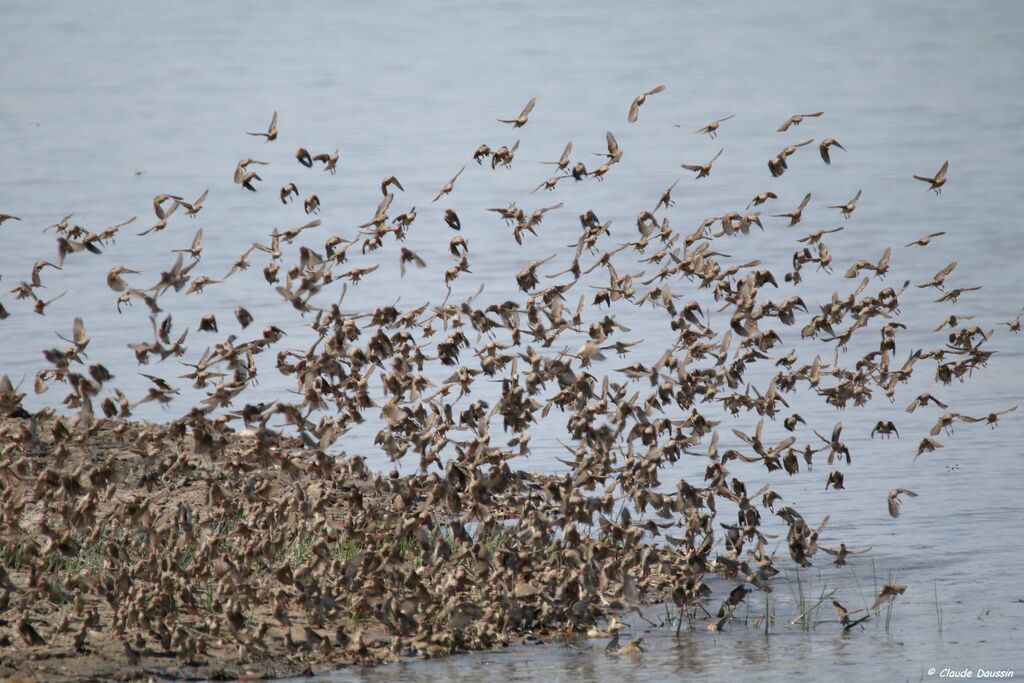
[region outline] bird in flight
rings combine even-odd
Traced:
[[[721,123],[734,117],[734,114],[726,117],[714,120],[705,126],[695,131],[698,134],[706,134],[713,139],[717,136],[717,131]]]
[[[707,177],[711,172],[713,163],[722,155],[724,148],[723,148],[710,160],[704,164],[700,165],[695,165],[681,164],[682,168],[692,171],[697,173],[696,179]]]
[[[512,119],[498,119],[499,122],[513,124],[513,128],[519,128],[525,126],[528,121],[528,117],[534,107],[537,99],[534,96],[526,105],[517,117]]]
[[[637,122],[639,107],[644,104],[648,96],[659,93],[665,90],[665,85],[658,85],[658,86],[636,97],[631,104],[628,116],[628,122],[632,123]]]
[[[949,163],[947,159],[943,164],[937,173],[933,177],[929,177],[917,175],[912,176],[916,179],[920,181],[929,183],[929,189],[934,191],[937,194],[941,194],[942,190],[941,189],[947,181],[947,174]]]
[[[275,110],[274,112],[266,133],[258,132],[247,132],[248,135],[259,137],[265,137],[267,142],[275,140],[278,136],[277,123],[277,113]]]
[[[777,130],[777,132],[785,132],[792,126],[796,126],[803,122],[805,118],[821,117],[824,112],[819,111],[819,112],[804,114],[796,114],[788,118]]]

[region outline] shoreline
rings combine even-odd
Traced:
[[[667,596],[676,581],[664,570],[681,558],[672,550],[624,538],[617,551],[556,518],[562,479],[513,471],[498,462],[484,471],[450,465],[447,479],[434,474],[391,477],[367,471],[359,458],[331,458],[306,451],[297,439],[268,433],[206,432],[202,429],[102,420],[78,430],[68,419],[45,416],[0,419],[0,442],[6,444],[0,463],[4,532],[0,540],[0,677],[23,676],[43,680],[172,678],[275,678],[322,673],[352,664],[373,665],[410,656],[433,657],[500,647],[530,636],[582,636],[602,620],[638,602],[644,590]],[[589,576],[588,557],[608,559],[599,575]]]

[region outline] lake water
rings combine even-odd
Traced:
[[[854,459],[843,491],[824,491],[825,464],[795,478],[733,463],[751,488],[767,481],[811,521],[832,515],[823,543],[874,549],[838,570],[821,554],[799,581],[856,609],[891,577],[911,588],[895,603],[888,630],[882,616],[843,636],[834,622],[805,631],[784,624],[796,614],[794,572],[779,577],[772,599],[778,621],[768,635],[737,620],[723,633],[651,628],[635,617],[627,620],[646,640],[649,652],[636,659],[604,656],[604,641],[517,647],[506,651],[337,673],[331,680],[709,680],[732,674],[743,680],[922,680],[929,668],[1018,669],[1024,664],[1018,644],[1024,611],[1019,491],[1024,479],[1024,421],[1018,411],[996,428],[962,424],[941,450],[913,461],[915,447],[939,413],[934,407],[907,416],[902,409],[919,390],[931,389],[959,412],[981,416],[1024,399],[1022,339],[1000,326],[1024,306],[1019,277],[1024,245],[1016,214],[1024,185],[1024,42],[1024,3],[679,3],[393,3],[385,7],[339,3],[24,3],[0,2],[0,211],[23,218],[0,226],[0,300],[12,315],[0,324],[0,371],[30,384],[46,347],[63,345],[76,314],[86,319],[90,361],[104,363],[130,398],[140,398],[148,388],[125,344],[151,338],[147,310],[139,303],[119,315],[103,277],[119,262],[140,271],[132,285],[151,286],[202,226],[204,251],[197,273],[219,278],[252,242],[307,221],[299,202],[282,207],[276,190],[288,181],[321,198],[323,225],[297,240],[318,250],[329,233],[349,237],[375,212],[381,178],[393,172],[407,190],[396,194],[391,215],[416,205],[419,215],[406,244],[429,264],[399,279],[396,249],[353,255],[353,263],[383,266],[345,296],[345,310],[366,310],[401,297],[401,306],[441,302],[450,231],[440,219],[444,207],[460,213],[473,272],[457,281],[453,297],[467,297],[483,283],[485,304],[517,298],[513,274],[533,259],[559,254],[541,273],[564,269],[580,229],[576,216],[589,207],[614,227],[602,250],[635,237],[634,218],[678,178],[672,224],[687,234],[705,217],[743,208],[756,193],[770,189],[781,196],[765,213],[789,211],[807,191],[814,197],[799,227],[766,217],[766,231],[716,244],[738,263],[757,257],[782,277],[798,237],[817,227],[847,226],[827,240],[837,262],[834,275],[808,275],[800,291],[809,304],[856,287],[841,274],[858,257],[876,261],[887,245],[894,245],[889,285],[923,282],[950,260],[958,260],[952,286],[985,285],[955,305],[933,305],[934,291],[909,290],[903,299],[898,355],[943,343],[933,329],[950,312],[976,316],[970,323],[997,330],[990,365],[963,385],[934,386],[929,363],[891,406],[885,399],[839,414],[808,396],[793,397],[793,407],[821,432],[841,418]],[[189,327],[190,360],[230,333],[246,339],[271,323],[288,331],[287,348],[301,348],[307,323],[261,280],[262,257],[251,268],[201,295],[169,294],[160,300],[179,333]],[[62,271],[44,270],[45,299],[66,292],[41,318],[7,292],[28,276],[35,258],[56,259],[53,233],[41,229],[74,211],[73,221],[96,231],[137,214],[103,255],[71,254]],[[596,166],[606,130],[615,132],[625,156],[606,178],[531,194],[570,139],[576,157]],[[658,357],[669,339],[666,325],[650,326],[651,310],[615,310],[641,344],[634,355],[596,368],[595,373]],[[527,210],[564,201],[522,248],[488,208],[514,200]],[[535,429],[530,457],[512,464],[525,469],[559,472],[564,416],[554,415]],[[167,230],[142,238],[134,234],[155,222],[150,199],[161,192],[194,199],[207,187],[210,195],[197,219],[174,215]],[[844,144],[825,168],[813,145],[795,154],[784,177],[770,178],[764,163],[787,144],[830,135]],[[522,143],[510,171],[476,167],[469,157],[481,142],[496,148]],[[270,161],[256,195],[232,184],[233,165],[244,156]],[[388,469],[371,445],[379,423],[372,419],[342,440],[341,447]],[[300,144],[315,153],[341,150],[337,175],[301,168],[291,156]],[[267,364],[247,401],[273,400],[294,387]],[[173,420],[199,395],[184,390],[167,411],[144,403],[137,417]],[[918,491],[898,520],[886,514],[885,493],[898,486]],[[910,176],[933,173],[948,158],[951,179],[940,197]],[[637,124],[625,123],[631,98],[661,82],[668,90],[647,99]],[[705,462],[689,458],[661,477],[669,486],[681,476],[699,480]],[[703,162],[724,149],[710,177],[696,182],[678,164]],[[530,97],[538,98],[528,126],[516,131],[494,120],[515,116]],[[870,439],[871,425],[885,416],[897,420],[902,439]],[[796,347],[831,358],[831,346],[799,344],[798,327],[787,329],[781,351]],[[281,137],[271,144],[243,134],[264,129],[276,109]],[[774,131],[791,113],[826,111],[783,135]],[[844,203],[861,188],[864,195],[849,222],[826,205]],[[692,132],[709,121],[731,114],[715,141]],[[243,333],[230,314],[240,304],[251,310],[257,324]],[[429,199],[465,164],[454,193],[434,205]],[[142,370],[172,379],[186,371],[171,360]],[[940,229],[947,233],[924,250],[898,246]],[[218,316],[220,335],[195,331],[205,313]],[[31,409],[60,401],[61,387],[27,401]],[[873,331],[851,344],[850,355],[878,344]],[[681,283],[673,287],[685,299],[709,300]],[[748,619],[765,612],[755,593]],[[781,437],[781,425],[769,424],[769,438]],[[827,601],[817,619],[834,619]],[[597,270],[586,284],[604,284]]]

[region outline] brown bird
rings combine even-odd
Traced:
[[[254,319],[251,313],[243,307],[240,306],[235,309],[234,314],[237,320],[243,329],[247,328],[252,323]]]
[[[623,153],[614,135],[611,131],[606,131],[606,139],[607,153],[595,153],[595,156],[603,156],[609,159],[609,163],[617,163],[622,157]]]
[[[492,154],[492,150],[487,144],[481,144],[475,151],[472,158],[481,166],[484,159],[488,157]]]
[[[234,175],[234,180],[235,184],[242,184],[244,176],[245,176],[247,167],[252,164],[263,165],[267,165],[270,163],[249,158],[244,158],[237,163]]]
[[[405,266],[406,263],[412,263],[419,268],[426,268],[426,263],[416,253],[402,246],[400,253],[400,270],[401,276],[404,276],[406,271]]]
[[[953,271],[957,266],[957,261],[952,261],[935,274],[932,279],[928,282],[917,285],[917,288],[924,288],[933,287],[940,290],[940,291],[944,289],[944,281]]]
[[[1024,315],[1024,308],[1016,316],[1016,317],[1008,321],[1001,322],[1001,324],[1007,326],[1009,331],[1015,333],[1020,333],[1022,326],[1022,315]]]
[[[267,142],[275,140],[278,136],[277,123],[277,111],[274,112],[266,133],[256,132],[247,132],[250,136],[265,137]]]
[[[994,429],[998,423],[999,418],[1002,416],[1016,411],[1019,405],[1016,405],[1012,407],[998,412],[992,412],[985,416],[978,418],[964,416],[960,416],[962,420],[968,422],[984,422],[989,425]]]
[[[564,171],[568,168],[570,161],[570,155],[572,151],[573,145],[571,140],[565,147],[558,161],[550,162],[540,162],[538,163],[549,165],[556,165],[558,169]]]
[[[845,147],[838,142],[835,138],[828,137],[819,142],[819,150],[821,157],[826,164],[830,165],[831,163],[829,151],[830,147],[836,147],[845,151]]]
[[[710,138],[714,139],[717,135],[718,128],[722,122],[729,120],[735,116],[734,114],[726,117],[714,120],[705,126],[695,131],[696,134],[708,134]]]
[[[253,192],[257,191],[254,185],[252,184],[254,180],[262,181],[262,178],[254,171],[248,171],[242,177],[240,183],[244,188]]]
[[[890,583],[886,583],[880,590],[879,594],[869,610],[871,612],[875,611],[882,605],[900,595],[904,594],[909,586]],[[908,490],[904,492],[910,493]]]
[[[898,431],[893,421],[889,420],[879,420],[871,431],[870,436],[873,438],[876,433],[887,437],[894,433],[899,437]]]
[[[832,205],[828,207],[840,210],[841,214],[848,220],[856,208],[857,203],[863,192],[859,189],[855,196],[845,204],[837,205]]]
[[[16,216],[4,213],[0,213],[0,225],[9,220],[21,221],[22,219]]]
[[[381,182],[380,189],[385,197],[388,193],[387,188],[391,185],[393,185],[404,192],[404,188],[399,181],[394,175],[387,175]]]
[[[448,194],[453,191],[455,183],[459,177],[464,172],[465,168],[464,165],[457,174],[447,181],[437,194],[432,201],[435,202],[443,196]]]
[[[806,207],[811,199],[811,193],[807,193],[801,201],[800,205],[795,210],[779,214],[773,214],[772,217],[786,217],[790,219],[789,228],[799,223],[802,217],[802,212]]]
[[[108,271],[106,281],[109,288],[116,292],[124,292],[129,285],[119,276],[127,273],[135,274],[139,274],[139,271],[129,269],[122,265],[118,265]]]
[[[819,111],[814,113],[804,114],[796,114],[788,118],[777,130],[777,132],[785,132],[792,126],[797,126],[802,123],[804,119],[818,117],[822,116],[824,112]]]
[[[443,218],[447,225],[454,230],[461,230],[461,223],[459,218],[455,211],[451,209],[444,209]]]
[[[834,566],[844,566],[847,564],[846,559],[851,555],[859,555],[868,553],[871,549],[871,546],[862,550],[849,550],[844,543],[841,543],[839,548],[822,548],[826,553],[835,557]]]
[[[209,189],[206,189],[195,201],[191,203],[179,200],[177,203],[186,208],[188,217],[195,217],[202,208],[204,202],[208,195]]]
[[[752,206],[760,206],[770,199],[777,199],[778,195],[776,193],[769,191],[762,192],[755,196],[748,204],[746,208],[748,209]]]
[[[295,157],[299,162],[302,165],[308,168],[311,168],[313,164],[313,159],[309,151],[303,147],[299,147],[295,153]]]
[[[919,181],[930,183],[929,190],[933,190],[937,194],[941,194],[942,190],[941,189],[947,181],[947,174],[949,163],[947,159],[943,164],[937,173],[933,177],[929,177],[916,175],[912,176]]]
[[[319,213],[320,202],[319,197],[315,194],[305,198],[303,204],[305,213],[308,215],[312,213]]]
[[[933,238],[940,236],[945,235],[945,231],[939,231],[937,232],[930,233],[916,240],[905,244],[904,247],[921,246],[927,246]]]
[[[324,165],[324,171],[328,171],[333,175],[336,171],[336,166],[340,158],[340,153],[337,147],[333,153],[322,153],[313,157],[314,161],[321,161]]]
[[[279,195],[282,204],[287,204],[289,200],[292,196],[299,197],[299,191],[295,183],[291,182],[281,188]]]
[[[170,250],[174,253],[187,253],[195,259],[199,260],[202,250],[202,245],[203,229],[199,227],[193,238],[190,247],[186,249],[178,249]]]
[[[900,509],[902,504],[898,497],[901,495],[906,495],[910,497],[916,497],[919,495],[909,489],[897,488],[890,491],[888,495],[888,510],[891,517],[896,518],[900,516]]]
[[[696,179],[707,177],[711,172],[713,163],[722,155],[724,148],[722,148],[713,158],[704,164],[700,165],[695,165],[681,164],[682,168],[692,171],[697,173]]]
[[[665,90],[665,85],[659,85],[647,92],[638,96],[632,101],[627,118],[629,123],[633,123],[637,121],[639,107],[644,104],[648,96],[659,93]]]
[[[513,128],[518,128],[526,125],[529,115],[536,103],[536,99],[534,96],[527,104],[516,118],[510,119],[497,119],[500,122],[513,124]]]
[[[944,447],[941,443],[927,437],[924,437],[919,444],[914,459],[914,461],[924,453],[933,452],[938,449]]]

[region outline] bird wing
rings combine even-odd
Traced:
[[[627,119],[630,123],[636,122],[638,118],[638,111],[640,104],[639,98],[635,98],[630,107]]]

